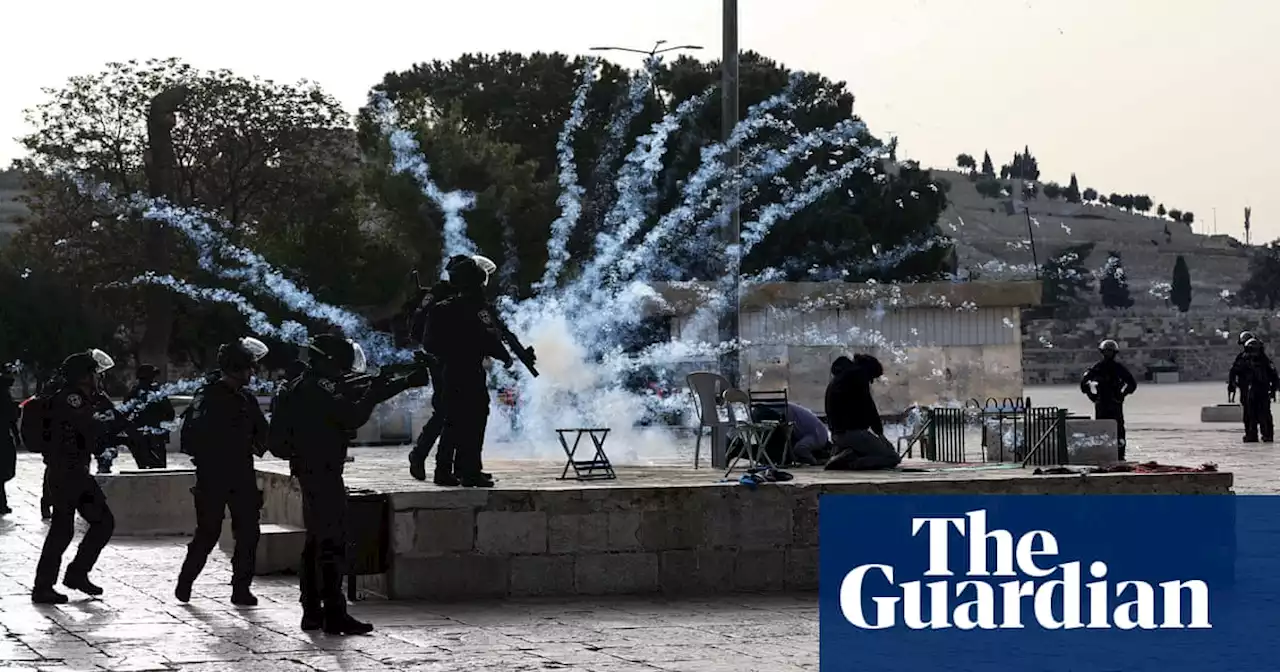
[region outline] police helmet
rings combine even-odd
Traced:
[[[480,287],[485,285],[488,277],[480,263],[473,257],[462,255],[454,255],[447,264],[445,270],[451,283],[459,287]]]
[[[92,349],[88,351],[74,354],[66,358],[61,365],[62,374],[69,380],[76,380],[85,375],[94,374],[100,374],[114,367],[114,360],[104,352],[98,349]]]
[[[311,356],[319,358],[330,363],[340,371],[348,371],[352,370],[356,357],[354,345],[350,340],[331,334],[322,334],[312,338],[308,345],[308,350]]]
[[[1239,334],[1238,341],[1238,345],[1245,346],[1251,339],[1255,339],[1255,335],[1249,331],[1243,331]]]
[[[355,373],[362,373],[366,372],[368,367],[367,363],[367,359],[362,347],[355,340],[348,339],[348,343],[351,345],[353,354],[352,364],[350,370]]]
[[[1264,347],[1262,341],[1256,338],[1250,338],[1245,344],[1245,350],[1252,352],[1262,352]]]
[[[1101,353],[1118,353],[1119,349],[1120,349],[1118,343],[1112,339],[1106,339],[1101,342],[1098,348]]]
[[[496,264],[490,259],[481,255],[473,255],[472,259],[476,264],[485,274],[485,279],[482,284],[487,285],[489,279],[497,269]]]
[[[269,351],[266,345],[258,339],[250,337],[244,337],[220,347],[218,353],[218,364],[220,369],[224,371],[242,371],[253,368]]]
[[[141,364],[136,371],[136,379],[141,380],[150,381],[155,379],[159,374],[159,368],[150,364]]]

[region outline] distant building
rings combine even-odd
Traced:
[[[885,366],[886,376],[874,393],[883,412],[901,411],[914,404],[929,405],[954,401],[1018,398],[1023,396],[1021,309],[1041,303],[1041,285],[1037,282],[976,282],[891,285],[843,283],[771,283],[756,285],[745,291],[741,303],[740,338],[749,344],[742,355],[741,387],[765,390],[787,389],[792,401],[821,410],[831,362],[840,355],[863,352],[877,356]],[[716,342],[716,315],[702,309],[703,287],[673,282],[656,287],[667,303],[673,341]],[[715,371],[716,363],[710,359],[685,365]]]

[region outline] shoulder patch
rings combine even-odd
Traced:
[[[73,408],[79,408],[83,405],[84,401],[80,394],[72,393],[66,397],[66,401],[69,406]]]
[[[325,379],[319,379],[318,384],[322,389],[331,394],[335,392],[335,384],[331,380]]]

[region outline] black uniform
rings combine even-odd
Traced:
[[[20,443],[20,432],[18,427],[19,411],[18,405],[9,397],[9,388],[12,384],[12,379],[0,376],[0,515],[10,513],[4,484],[16,475],[17,450]]]
[[[124,400],[127,406],[149,395],[153,398],[150,402],[138,405],[131,417],[134,425],[140,430],[130,437],[130,450],[139,469],[164,468],[167,464],[167,445],[171,434],[161,426],[175,419],[175,409],[167,396],[155,394],[161,388],[160,384],[153,381],[139,381],[131,390]]]
[[[101,489],[89,470],[90,454],[98,450],[103,438],[113,436],[125,428],[129,421],[114,408],[107,396],[97,392],[91,393],[77,387],[67,386],[54,395],[50,403],[52,438],[45,454],[52,518],[36,571],[32,598],[39,598],[52,592],[60,569],[62,556],[74,535],[74,517],[77,512],[89,524],[75,557],[67,567],[63,584],[91,594],[100,594],[101,590],[89,583],[87,577],[113,533],[114,519]]]
[[[1280,388],[1280,379],[1273,364],[1263,351],[1251,352],[1246,351],[1237,357],[1230,371],[1228,385],[1229,393],[1234,393],[1237,388],[1240,390],[1245,429],[1244,442],[1255,442],[1259,440],[1259,433],[1263,442],[1272,442],[1274,438],[1274,426],[1271,404]]]
[[[291,468],[301,487],[306,536],[299,576],[304,629],[318,628],[322,622],[327,630],[341,632],[349,618],[342,590],[342,578],[345,572],[347,493],[342,475],[351,436],[368,421],[376,405],[407,388],[377,379],[360,393],[344,384],[340,374],[322,372],[312,368],[292,383],[288,393],[290,413],[298,413],[298,417],[289,419],[295,456],[291,460]]]
[[[233,388],[230,383],[219,380],[204,385],[194,396],[182,430],[183,451],[190,453],[196,469],[196,485],[193,489],[197,526],[178,580],[178,598],[184,601],[189,598],[192,584],[204,566],[221,533],[224,510],[229,509],[235,545],[232,563],[233,602],[254,601],[246,595],[253,578],[259,531],[259,514],[263,503],[262,492],[257,488],[253,456],[265,454],[268,425],[256,398],[247,390]]]
[[[411,471],[416,478],[425,478],[425,473],[418,473],[443,431],[445,419],[444,411],[447,405],[446,395],[438,385],[440,371],[437,366],[431,372],[432,380],[437,381],[432,391],[432,414],[417,438],[410,454]],[[426,333],[430,311],[441,301],[456,293],[449,281],[442,281],[423,294],[408,330],[410,338],[413,342],[426,348]],[[452,478],[453,473],[452,456],[448,456],[442,461],[441,454],[437,453],[436,481],[446,481]]]
[[[435,384],[436,393],[445,395],[443,432],[437,457],[437,474],[452,472],[463,485],[479,485],[493,482],[484,476],[481,454],[489,411],[489,397],[484,359],[489,356],[511,366],[513,361],[493,320],[481,287],[458,292],[436,304],[432,311],[428,351],[437,356],[441,364]]]
[[[1095,406],[1095,419],[1108,419],[1115,420],[1117,424],[1117,435],[1120,461],[1125,459],[1126,435],[1123,405],[1125,398],[1136,390],[1137,382],[1126,367],[1113,359],[1104,359],[1090,367],[1083,377],[1080,386],[1081,391],[1088,396]],[[1096,394],[1093,389],[1092,383],[1096,383]]]

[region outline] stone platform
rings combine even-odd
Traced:
[[[754,488],[720,481],[723,472],[684,465],[618,466],[616,481],[591,482],[559,481],[562,465],[538,461],[489,461],[485,467],[499,479],[495,489],[447,489],[409,479],[403,452],[386,450],[359,456],[347,469],[348,489],[385,498],[390,555],[388,572],[360,578],[360,587],[393,599],[462,599],[497,597],[664,593],[669,596],[747,591],[816,590],[818,553],[817,522],[818,498],[826,494],[1228,494],[1234,481],[1230,473],[1114,474],[1087,476],[1046,476],[1008,465],[965,467],[917,462],[903,465],[921,471],[856,473],[797,468],[794,481]],[[283,524],[301,525],[298,487],[281,461],[260,461],[260,480],[266,492],[264,519]]]

